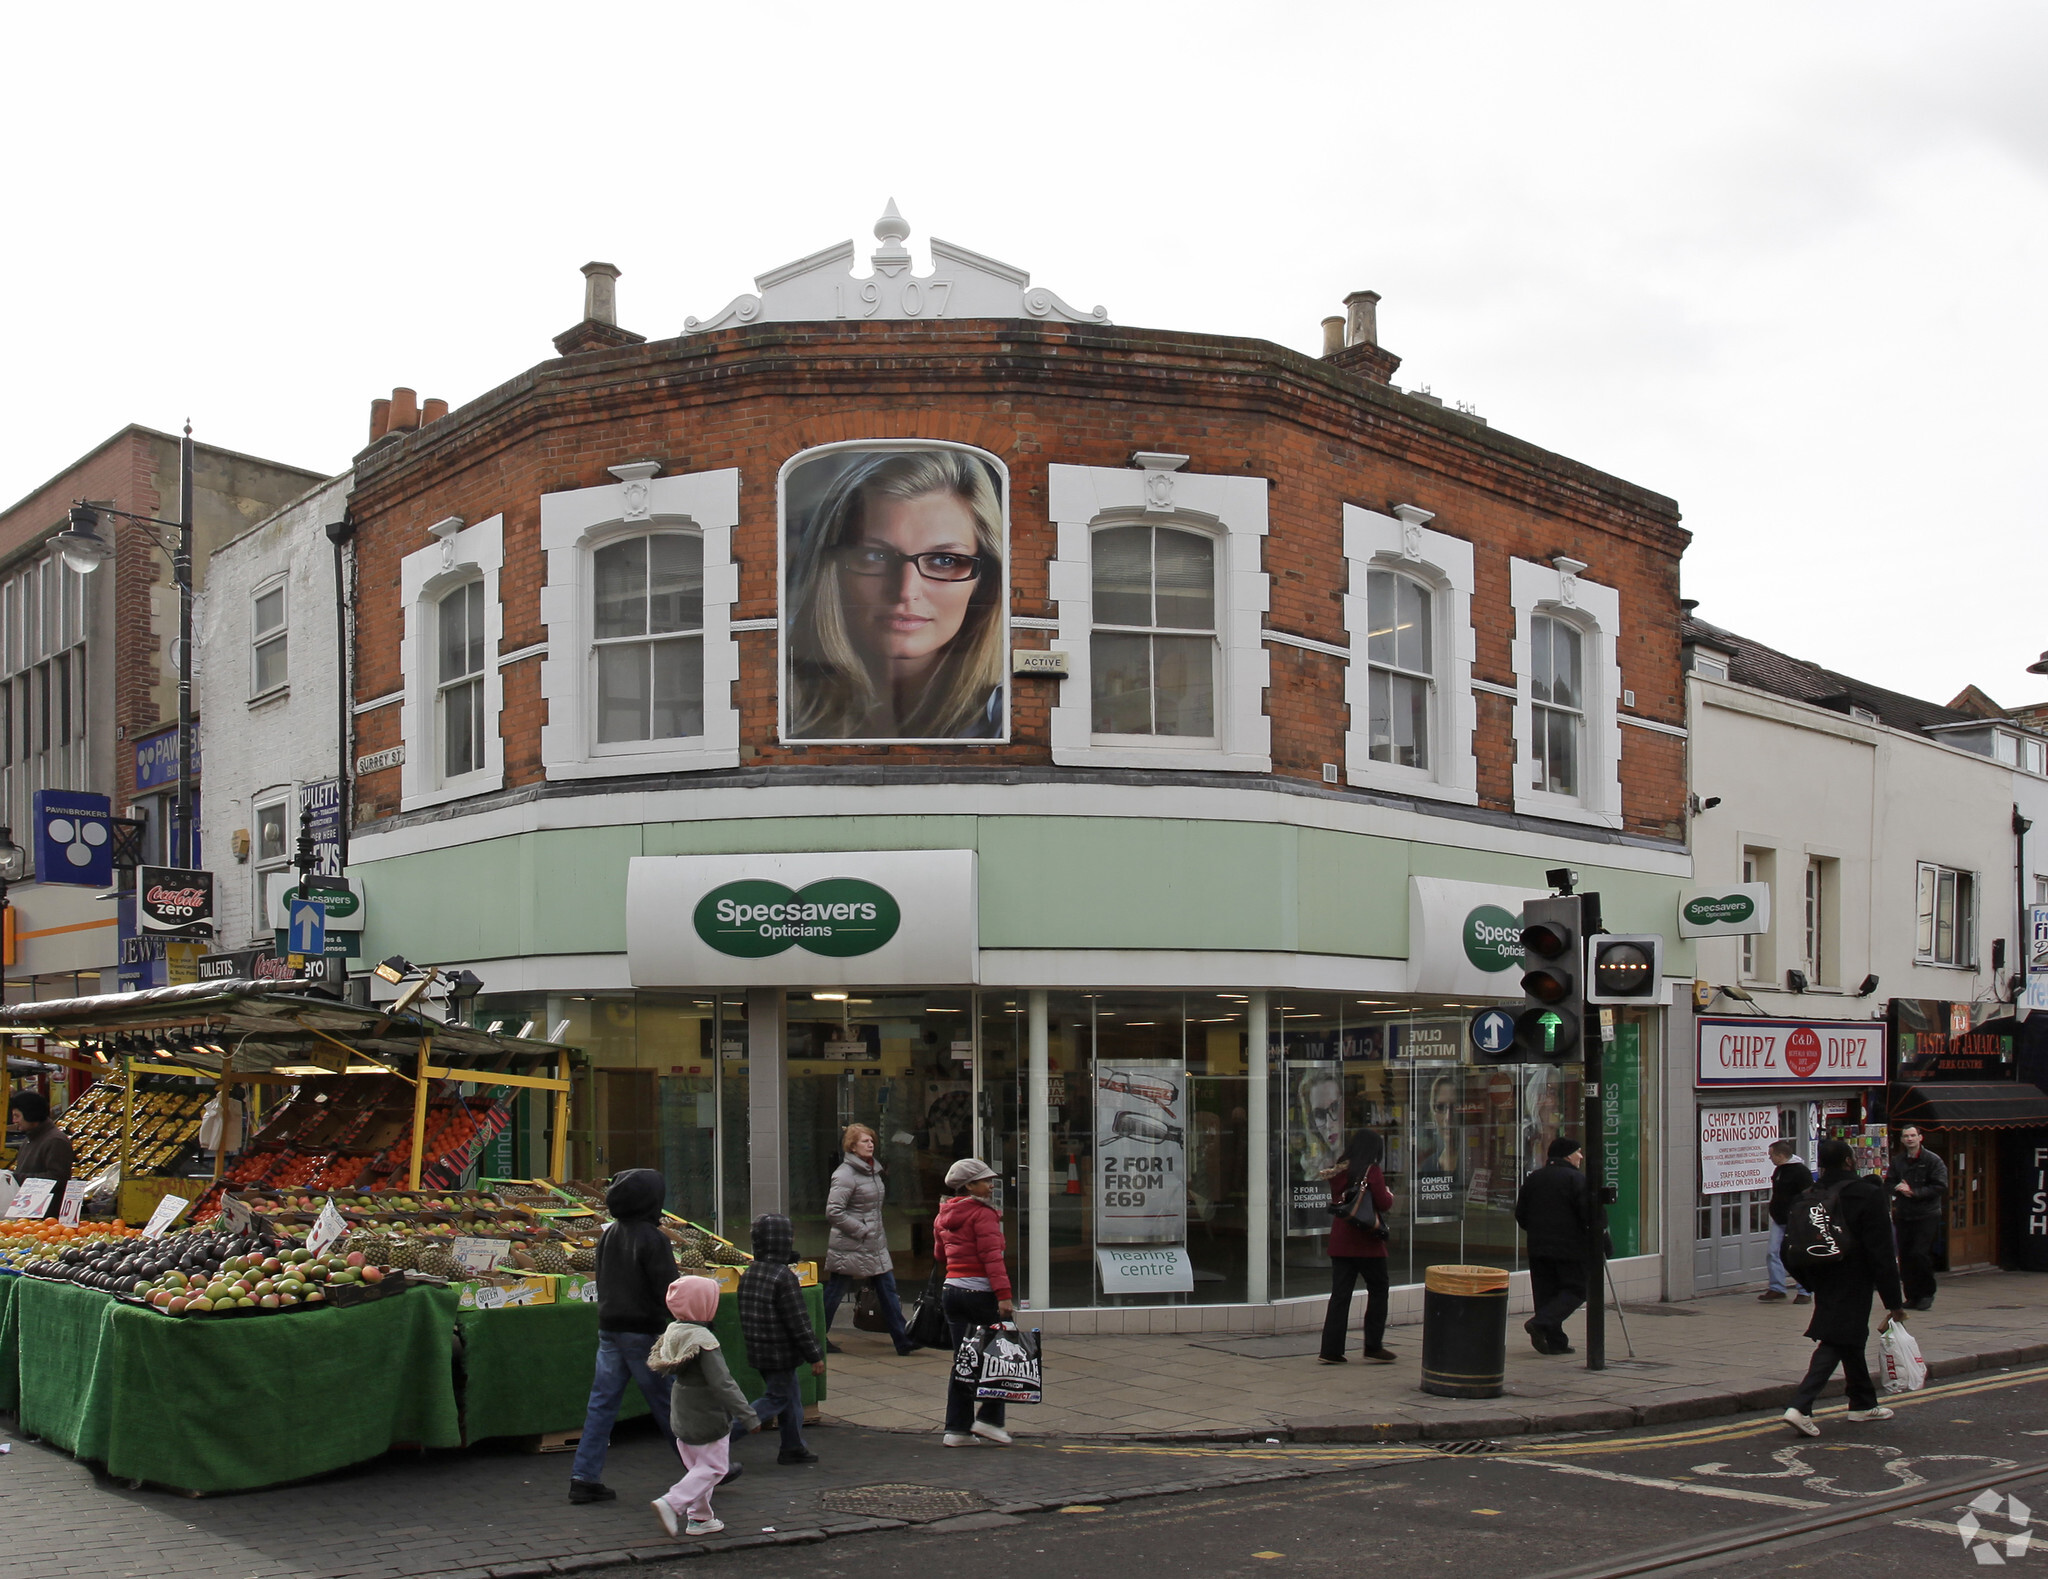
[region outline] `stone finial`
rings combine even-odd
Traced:
[[[892,197],[874,227],[874,234],[883,244],[871,256],[871,263],[876,272],[891,276],[910,267],[911,259],[909,252],[902,244],[912,229],[900,214]]]

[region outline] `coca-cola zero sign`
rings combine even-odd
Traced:
[[[137,921],[142,933],[181,937],[211,937],[213,933],[213,874],[209,871],[163,867],[143,866],[138,868]]]

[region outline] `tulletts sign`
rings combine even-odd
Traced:
[[[1873,1086],[1887,1081],[1886,1027],[1883,1022],[1840,1022],[1776,1019],[1759,1016],[1700,1017],[1697,1021],[1697,1086],[1706,1087],[1797,1085]]]
[[[1768,883],[1738,884],[1692,886],[1681,891],[1678,908],[1679,937],[1763,934],[1770,929],[1770,891]]]
[[[1500,997],[1519,997],[1521,908],[1526,900],[1545,897],[1545,890],[1512,888],[1419,876],[1410,878],[1409,991]]]
[[[628,967],[635,986],[802,986],[970,983],[978,979],[976,872],[974,851],[945,850],[638,857],[630,862],[627,889]]]

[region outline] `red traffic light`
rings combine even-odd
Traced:
[[[1524,927],[1520,940],[1524,951],[1545,959],[1556,959],[1567,953],[1573,944],[1569,928],[1555,923],[1543,922]]]

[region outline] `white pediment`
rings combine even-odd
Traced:
[[[1031,287],[1027,272],[934,237],[930,243],[933,266],[930,275],[918,276],[903,242],[911,232],[892,200],[873,230],[881,244],[870,257],[871,275],[854,275],[855,246],[847,241],[755,277],[756,294],[738,296],[710,320],[686,319],[685,334],[763,322],[893,321],[1016,318],[1053,322],[1109,324],[1107,312],[1100,304],[1089,311],[1077,310],[1048,289]]]

